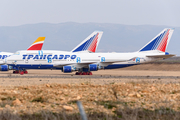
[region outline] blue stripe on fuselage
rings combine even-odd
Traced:
[[[12,64],[8,64],[11,66],[20,68],[25,69],[58,69],[62,70],[62,68],[57,67],[53,67],[53,64],[47,65],[36,65],[38,64],[34,65],[30,65],[18,64],[16,65]],[[115,69],[127,67],[135,65],[139,65],[137,64],[111,64],[113,65],[109,65],[103,69]]]
[[[115,69],[127,67],[135,65],[139,65],[137,64],[111,64],[113,65],[109,65],[103,69]]]
[[[18,67],[18,68],[31,69],[52,69],[53,67],[53,65],[52,64],[48,65],[37,65],[37,64],[35,65],[31,65],[19,64],[14,65],[16,64],[9,64],[9,66]]]

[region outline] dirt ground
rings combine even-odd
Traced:
[[[135,82],[139,82],[143,81],[150,82],[161,82],[165,83],[172,82],[180,82],[180,64],[144,64],[142,65],[138,65],[130,67],[118,69],[108,70],[104,70],[94,71],[92,76],[87,75],[83,76],[83,75],[79,76],[75,75],[74,76],[75,72],[71,73],[63,73],[59,70],[28,70],[28,74],[21,75],[19,74],[12,74],[12,71],[4,72],[0,72],[0,86],[15,86],[30,85],[51,84],[49,83],[68,84],[76,84],[83,83],[104,84],[114,83]]]
[[[78,113],[78,108],[75,101],[79,100],[82,101],[85,111],[89,114],[95,112],[102,112],[106,114],[110,114],[118,117],[120,116],[114,112],[128,107],[132,110],[137,109],[148,110],[157,112],[155,111],[159,110],[160,112],[165,109],[165,112],[174,111],[178,112],[180,109],[180,64],[146,64],[142,65],[139,65],[126,68],[110,70],[104,70],[94,71],[92,76],[86,75],[74,75],[74,73],[69,73],[67,74],[57,70],[28,70],[29,73],[24,75],[16,74],[12,74],[12,71],[4,72],[0,72],[0,116],[2,111],[10,110],[13,115],[21,116],[28,114],[32,115],[41,111],[46,111],[48,110],[54,113],[58,113],[64,110],[70,113]],[[179,113],[176,115],[179,116]]]

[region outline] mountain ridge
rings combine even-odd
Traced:
[[[28,48],[38,37],[42,36],[46,37],[44,44],[43,49],[48,50],[59,50],[70,51],[88,36],[94,31],[99,30],[104,32],[104,33],[98,47],[97,52],[132,52],[137,51],[141,48],[159,33],[165,28],[170,26],[142,25],[128,25],[109,23],[84,23],[68,22],[63,23],[46,23],[28,24],[17,26],[0,26],[0,41],[4,44],[0,44],[1,51],[14,52],[18,50],[24,50]],[[180,27],[176,27],[171,40],[167,49],[167,53],[168,52],[179,55],[178,49],[180,42],[178,39],[180,39]]]

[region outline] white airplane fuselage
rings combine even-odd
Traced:
[[[31,69],[63,69],[63,66],[72,66],[73,70],[77,70],[81,68],[87,68],[91,64],[96,64],[100,67],[104,69],[110,69],[123,67],[123,65],[134,65],[142,63],[151,61],[156,59],[148,57],[146,56],[153,55],[165,55],[165,53],[160,51],[155,50],[155,51],[138,52],[126,53],[82,53],[58,51],[42,50],[44,51],[19,51],[7,58],[6,59],[6,63],[11,66],[20,68]]]

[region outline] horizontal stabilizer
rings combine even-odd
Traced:
[[[177,55],[170,54],[168,55],[157,55],[147,56],[145,57],[157,58],[161,58],[166,59]]]

